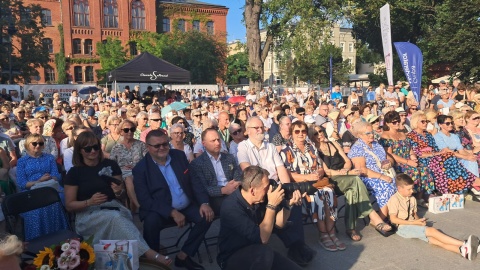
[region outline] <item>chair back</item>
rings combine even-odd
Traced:
[[[5,216],[11,216],[21,214],[33,210],[54,204],[61,201],[57,190],[51,187],[44,187],[36,189],[30,190],[9,195],[5,198],[2,204],[3,209]]]

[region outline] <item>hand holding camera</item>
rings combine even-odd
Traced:
[[[268,204],[270,204],[276,207],[280,204],[281,204],[285,196],[284,191],[282,188],[282,185],[279,185],[274,189],[272,185],[270,185],[269,188],[267,195],[268,201],[267,199]]]

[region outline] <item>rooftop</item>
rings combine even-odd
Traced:
[[[205,2],[194,0],[158,0],[159,2],[177,4],[183,4],[198,5],[207,6],[211,7],[228,9],[228,7],[220,5],[212,4]]]

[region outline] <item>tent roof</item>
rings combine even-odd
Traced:
[[[190,72],[174,65],[168,62],[158,58],[148,52],[144,52],[123,65],[107,74],[108,81],[127,82],[148,82],[171,83],[185,83],[190,81]]]

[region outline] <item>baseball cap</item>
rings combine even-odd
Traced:
[[[338,105],[338,108],[340,108],[348,105],[342,102],[341,101]]]
[[[92,108],[91,108],[87,111],[87,115],[90,116],[94,116],[95,114],[95,110]]]
[[[403,107],[398,107],[394,110],[400,114],[405,113],[406,113],[406,112]]]
[[[346,116],[350,115],[350,114],[354,112],[350,109],[348,108],[344,110],[343,115]]]
[[[379,117],[375,115],[371,114],[368,114],[366,118],[367,122],[372,123],[376,121]]]

